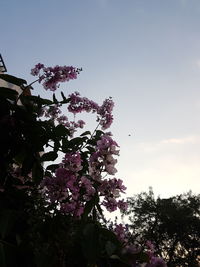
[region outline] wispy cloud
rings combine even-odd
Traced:
[[[161,144],[196,144],[198,143],[199,145],[200,141],[200,136],[187,136],[189,137],[177,138],[173,138],[165,139],[161,141]]]
[[[184,136],[162,139],[164,140],[158,140],[154,142],[148,142],[140,143],[132,148],[122,152],[119,162],[119,174],[123,178],[128,189],[127,193],[130,195],[137,193],[143,190],[148,190],[148,186],[153,186],[155,193],[160,194],[165,197],[186,192],[190,189],[195,192],[199,192],[200,188],[199,178],[200,176],[200,167],[199,162],[200,152],[200,135],[187,135],[189,136]]]

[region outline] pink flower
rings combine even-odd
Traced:
[[[40,71],[40,70],[44,68],[44,65],[40,63],[39,62],[36,66],[35,64],[35,67],[31,69],[31,75],[35,76],[39,76],[38,75]]]
[[[106,209],[110,212],[112,212],[116,210],[117,208],[117,202],[115,198],[109,197],[108,198],[104,198],[106,199],[102,202],[103,207],[104,205]]]
[[[39,78],[39,83],[43,82],[43,87],[47,90],[55,91],[59,86],[59,83],[63,82],[68,81],[71,79],[75,79],[77,78],[77,74],[79,74],[82,69],[75,68],[71,66],[60,66],[50,67],[46,67],[42,64],[38,63],[40,64],[35,65],[35,67],[31,70],[31,74],[34,76],[38,76]]]
[[[113,110],[114,103],[111,98],[107,99],[103,102],[102,106],[99,106],[98,104],[91,100],[85,97],[81,97],[79,93],[78,92],[72,93],[74,94],[69,95],[70,101],[70,103],[68,107],[68,111],[73,113],[74,114],[80,113],[84,111],[87,112],[96,112],[97,114],[97,120],[102,127],[103,130],[109,128],[113,120],[112,110]]]
[[[122,211],[126,211],[128,207],[128,203],[123,200],[119,200],[117,206],[118,204],[118,208]]]
[[[167,267],[167,266],[163,259],[161,258],[156,257],[152,257],[150,261],[150,263],[149,263],[144,267]]]
[[[80,113],[84,111],[89,112],[97,112],[98,108],[99,108],[98,104],[93,101],[88,99],[89,98],[84,97],[82,98],[78,92],[72,93],[74,94],[69,95],[70,101],[70,103],[68,107],[68,111],[73,113],[74,114]]]
[[[98,112],[97,112],[99,116],[97,117],[97,121],[99,122],[102,127],[103,131],[104,130],[108,128],[109,128],[113,121],[113,117],[112,112],[114,105],[114,103],[111,97],[104,101],[102,105],[98,110]]]
[[[64,158],[63,158],[62,162],[65,168],[73,172],[77,172],[81,170],[83,168],[81,164],[82,163],[81,156],[79,152],[74,152],[76,153],[66,153]]]

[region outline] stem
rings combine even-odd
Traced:
[[[31,85],[39,81],[39,79],[38,79],[34,81],[25,87],[25,89],[31,86],[33,86]]]
[[[48,143],[47,145],[54,149],[54,146],[53,146]],[[61,152],[64,153],[61,149],[60,149],[57,150]]]
[[[86,147],[87,144],[89,140],[91,140],[98,128],[100,124],[100,122],[99,122],[95,129],[88,140],[85,144],[86,145],[82,145],[84,146],[80,148],[80,150]]]

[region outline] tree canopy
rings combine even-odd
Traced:
[[[167,266],[172,267],[197,267],[200,259],[200,195],[196,195],[191,192],[186,193],[167,198],[155,198],[152,188],[150,188],[148,192],[143,192],[132,197],[128,198],[128,209],[123,214],[123,218],[128,215],[129,225],[132,230],[132,238],[136,240],[140,243],[145,242],[145,240],[150,240],[154,245],[156,253],[164,258],[167,263]]]

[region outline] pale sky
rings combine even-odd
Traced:
[[[1,21],[0,44],[0,52],[3,56],[9,73],[22,77],[31,82],[30,68],[40,61],[48,66],[59,65],[71,65],[84,68],[77,80],[61,86],[62,90],[67,94],[77,90],[83,95],[100,103],[107,97],[112,96],[115,102],[114,117],[114,122],[111,128],[115,140],[119,143],[121,151],[118,161],[118,178],[122,178],[128,188],[127,192],[128,196],[148,190],[149,185],[153,187],[155,194],[164,197],[182,193],[191,189],[194,193],[200,193],[200,60],[200,0],[53,0],[0,0],[0,15]],[[36,93],[45,96],[41,87],[37,86]],[[89,125],[95,129],[95,118]]]

